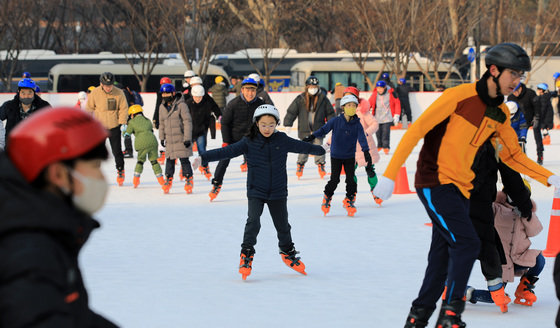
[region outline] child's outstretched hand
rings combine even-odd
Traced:
[[[192,167],[194,171],[195,169],[195,171],[200,167],[201,163],[202,160],[200,156],[199,156],[195,158],[194,159],[192,163]]]
[[[330,152],[330,144],[326,143],[321,145],[323,149],[324,149],[326,153]]]

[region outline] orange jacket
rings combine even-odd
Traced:
[[[482,80],[476,83],[466,84],[448,89],[410,126],[400,142],[384,174],[388,178],[395,180],[399,170],[419,140],[425,138],[418,160],[414,186],[418,188],[431,187],[450,183],[456,185],[466,198],[470,198],[470,191],[473,186],[471,182],[475,176],[471,168],[476,154],[479,148],[487,139],[491,138],[501,160],[513,169],[534,179],[548,186],[547,180],[553,173],[532,161],[523,153],[519,145],[517,136],[510,124],[510,116],[509,111],[503,102],[497,107],[485,104],[478,94],[476,84],[480,83],[480,87],[485,88],[486,81]]]

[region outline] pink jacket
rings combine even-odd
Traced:
[[[380,158],[375,141],[374,142],[373,136],[378,129],[379,125],[377,121],[372,114],[370,110],[370,106],[368,101],[360,97],[360,103],[357,111],[357,115],[360,119],[360,123],[361,123],[364,130],[370,151],[369,150],[372,160],[373,165],[378,162]],[[359,143],[357,143],[355,159],[359,167],[364,167],[366,163],[363,152]]]
[[[514,281],[515,272],[514,269],[514,264],[527,267],[533,267],[536,263],[536,258],[541,252],[541,250],[529,249],[531,242],[529,238],[535,236],[543,230],[543,226],[534,212],[530,221],[520,216],[509,204],[494,202],[493,205],[495,216],[495,227],[499,235],[506,255],[507,263],[502,266],[503,272],[502,278],[504,282],[510,282]]]

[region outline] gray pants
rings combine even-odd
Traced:
[[[297,164],[304,164],[308,161],[309,154],[298,154]],[[319,156],[315,155],[315,163],[316,165],[321,164],[325,164],[325,155],[321,155]],[[313,144],[318,145],[322,145],[323,143],[323,138],[317,138],[313,140]]]

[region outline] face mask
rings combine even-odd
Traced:
[[[171,103],[173,99],[173,97],[172,96],[168,96],[166,97],[162,97],[162,100],[167,103]]]
[[[344,111],[345,114],[351,117],[355,115],[356,115],[356,107],[352,107],[354,108],[345,108]]]
[[[20,98],[20,100],[22,103],[22,104],[26,105],[30,105],[33,101],[34,98],[33,97],[31,98]]]
[[[74,170],[71,171],[72,176],[81,182],[83,186],[83,191],[81,195],[73,195],[72,200],[75,207],[90,215],[91,215],[98,211],[104,204],[109,187],[105,179],[92,178],[83,175]]]
[[[316,93],[320,90],[317,88],[309,88],[308,91],[309,94],[313,96],[316,94],[318,94]]]

